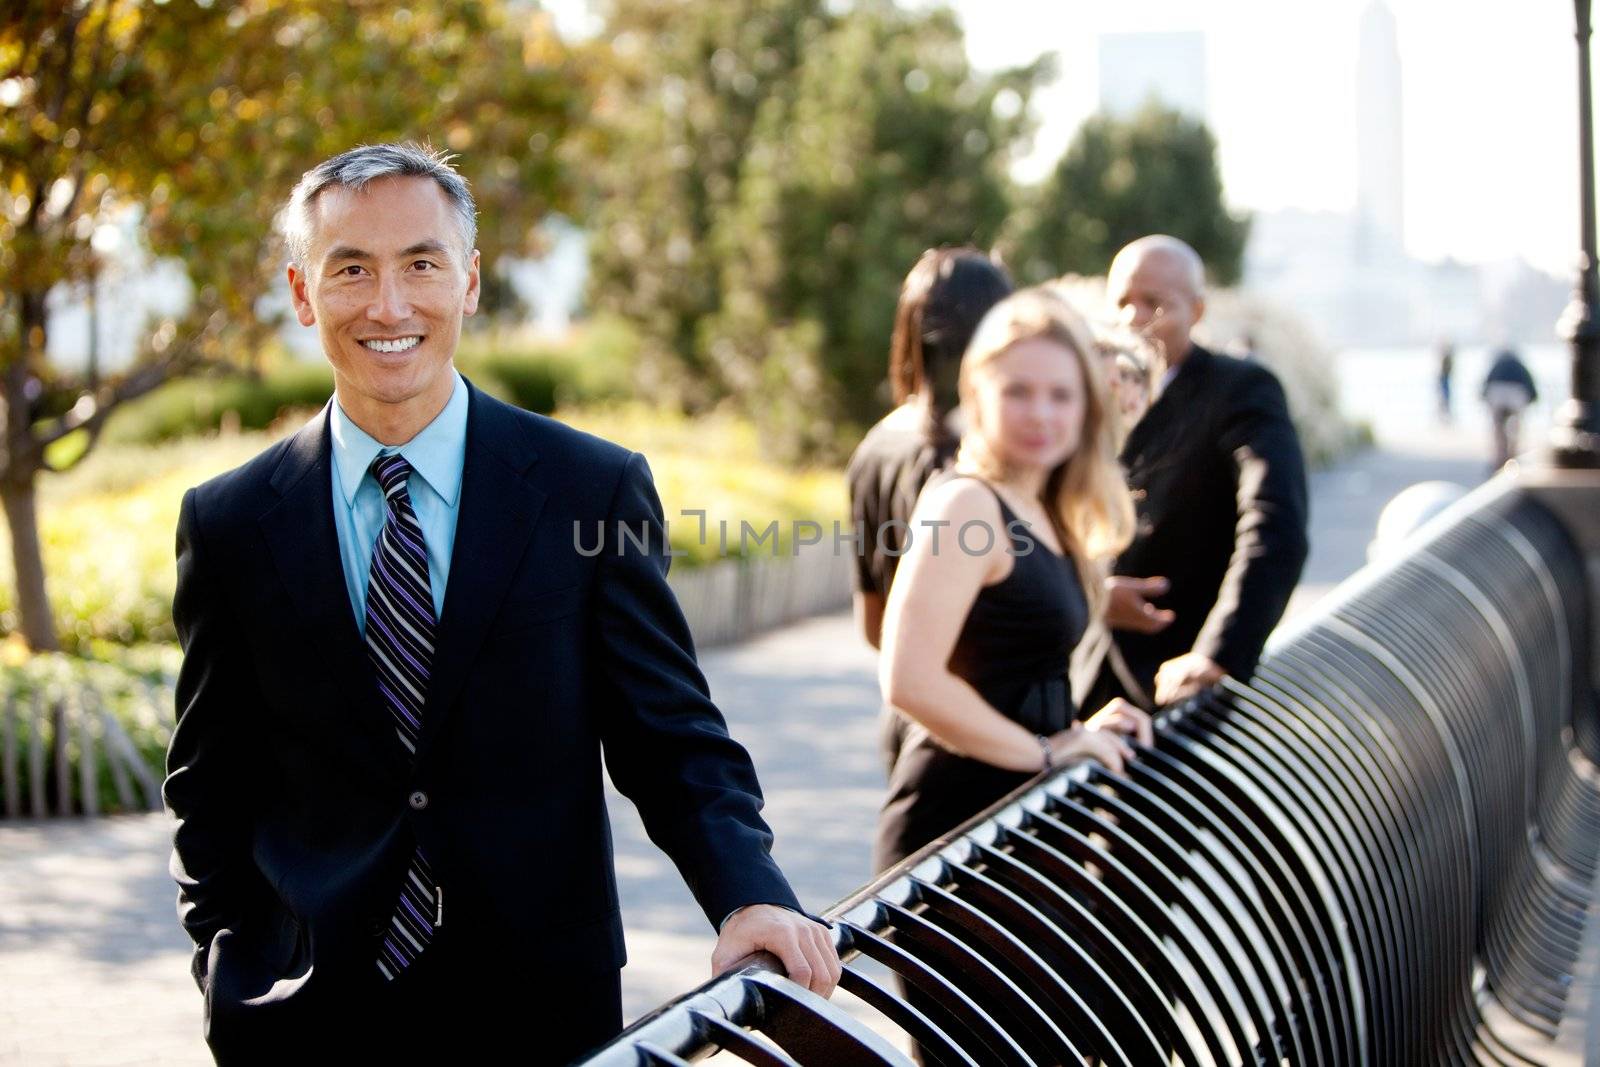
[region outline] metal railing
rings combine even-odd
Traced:
[[[853,1015],[756,963],[719,978],[648,1016],[586,1062],[598,1067],[684,1063],[719,1051],[756,1065],[906,1063],[906,1037],[937,1064],[1452,1064],[1556,1062],[1600,854],[1600,732],[1588,670],[1586,565],[1558,520],[1504,479],[1475,494],[1425,530],[1406,555],[1364,570],[1274,643],[1250,686],[1232,684],[1161,716],[1155,744],[1120,777],[1084,764],[1033,783],[829,909],[844,967],[841,988],[863,1003]]]
[[[143,726],[163,739],[170,734],[172,707],[171,686],[113,672],[112,685],[97,684],[90,672],[65,668],[65,657],[56,657],[58,663],[37,669],[26,680],[0,674],[0,819],[35,818],[162,810],[160,762],[129,731]]]

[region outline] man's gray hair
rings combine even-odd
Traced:
[[[339,186],[359,192],[370,182],[385,177],[410,176],[431,178],[444,193],[455,213],[461,232],[464,257],[469,256],[476,239],[476,207],[467,182],[450,163],[454,156],[411,141],[406,142],[358,146],[329,159],[305,173],[292,191],[283,215],[283,231],[291,261],[302,267],[306,265],[314,223],[311,213],[317,198],[328,187]]]

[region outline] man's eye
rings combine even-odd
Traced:
[[[338,274],[345,276],[355,276],[362,272],[364,268],[356,264],[350,264],[339,269]]]
[[[413,263],[413,269],[419,269],[424,271],[424,272],[437,269],[437,264],[426,260],[418,260]]]

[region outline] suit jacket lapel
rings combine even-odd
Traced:
[[[1142,467],[1141,458],[1165,452],[1164,441],[1178,431],[1194,413],[1185,409],[1192,406],[1211,357],[1210,352],[1196,343],[1172,380],[1133,427],[1124,443],[1121,456],[1124,466],[1132,473],[1136,467]]]
[[[332,509],[330,416],[331,404],[292,439],[271,481],[280,498],[258,521],[283,587],[300,615],[295,627],[306,636],[305,644],[321,657],[336,684],[352,725],[368,743],[351,746],[351,753],[387,779],[402,776],[409,757],[399,739],[391,715],[380,703],[366,647],[359,633],[348,594]],[[351,736],[339,730],[333,735]]]
[[[419,756],[439,736],[456,702],[470,666],[507,591],[548,494],[524,477],[537,460],[527,433],[513,411],[487,397],[469,383],[469,403],[466,454],[456,532],[418,748]]]

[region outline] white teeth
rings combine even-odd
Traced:
[[[406,351],[418,345],[422,339],[418,336],[411,336],[394,340],[371,340],[360,342],[366,347],[374,351],[385,353],[396,353]]]

